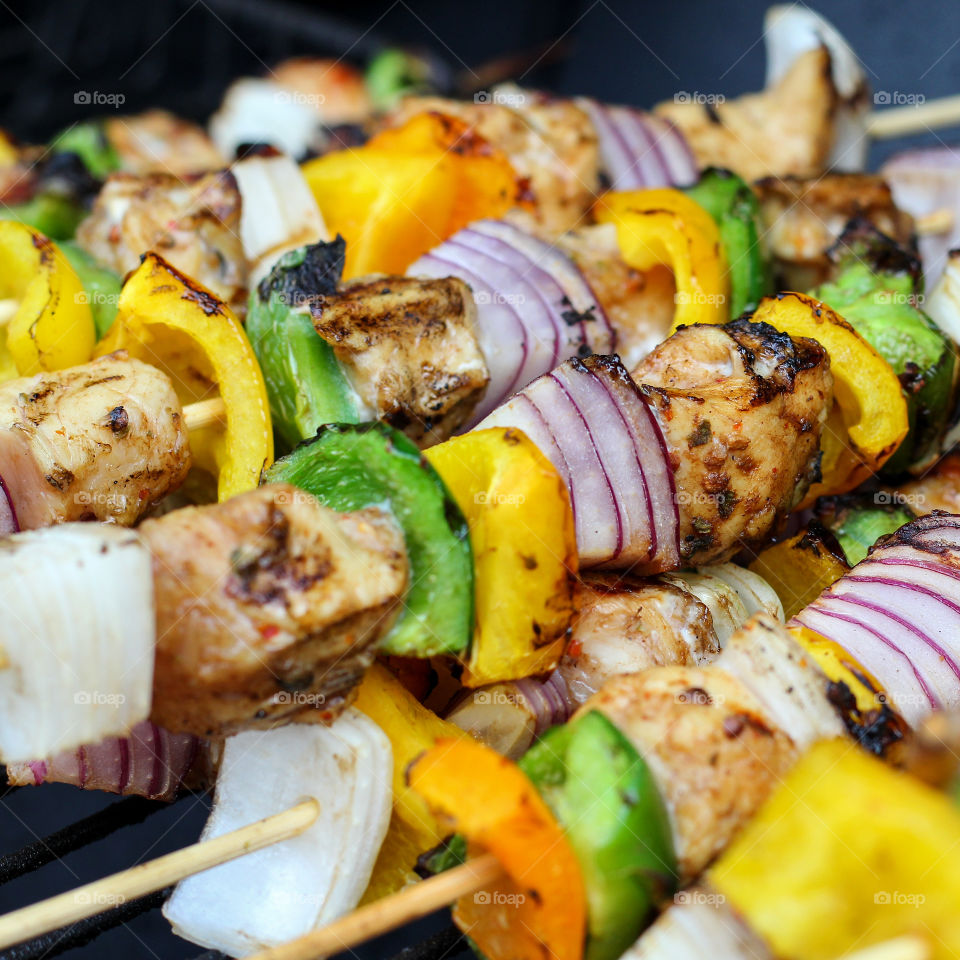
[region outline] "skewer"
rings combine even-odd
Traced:
[[[327,925],[290,942],[268,949],[251,956],[247,960],[313,960],[351,949],[360,944],[442,909],[458,898],[478,891],[504,877],[503,868],[493,854],[485,854],[376,902],[370,903]]]
[[[31,905],[0,916],[0,949],[105,911],[169,886],[187,877],[268,845],[300,834],[315,821],[319,810],[316,800],[308,799],[287,810],[212,839],[196,843],[182,849]]]
[[[952,126],[960,124],[960,95],[952,95],[918,104],[901,106],[871,113],[867,119],[868,129],[871,136],[878,139],[890,139],[931,129]]]
[[[220,422],[224,419],[226,411],[223,399],[218,396],[208,400],[200,401],[188,405],[183,408],[183,412],[187,429],[191,432]]]

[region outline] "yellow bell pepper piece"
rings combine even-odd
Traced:
[[[415,115],[401,127],[383,131],[360,148],[337,151],[307,162],[302,170],[332,235],[340,233],[347,242],[344,276],[349,279],[371,273],[403,273],[414,260],[475,219],[500,216],[514,205],[520,182],[505,155],[493,148],[458,119],[435,113]]]
[[[956,852],[960,847],[960,811],[948,797],[904,773],[898,772],[845,741],[825,741],[813,747],[708,874],[711,884],[768,944],[774,955],[791,960],[830,960],[907,933],[917,933],[928,942],[931,957],[945,959],[960,956],[960,872],[956,867]]]
[[[586,897],[579,863],[563,831],[529,779],[512,762],[470,738],[442,741],[411,765],[409,783],[450,825],[450,830],[465,834],[471,853],[481,850],[495,854],[507,875],[483,890],[459,899],[454,908],[453,919],[470,937],[488,960],[582,960],[586,919]]]
[[[805,294],[787,292],[762,300],[752,318],[756,322],[765,322],[793,337],[807,337],[818,341],[828,351],[834,382],[835,405],[823,430],[821,442],[823,457],[821,462],[822,482],[813,485],[800,508],[811,505],[818,496],[839,494],[850,491],[876,472],[897,449],[909,430],[907,407],[899,381],[891,366],[841,317],[823,303]]]
[[[361,682],[354,705],[376,723],[390,739],[393,752],[393,812],[389,829],[364,896],[365,901],[376,899],[396,891],[413,879],[412,870],[419,855],[439,844],[449,832],[432,813],[423,798],[409,787],[406,781],[406,772],[411,762],[443,738],[452,739],[469,736],[454,725],[444,720],[425,707],[382,665],[374,663]]]
[[[553,466],[525,434],[516,430],[496,428],[462,435],[426,450],[423,454],[438,471],[468,521],[475,568],[475,631],[463,683],[476,686],[538,674],[553,669],[562,653],[573,609],[573,576],[578,568],[573,518],[566,486]]]
[[[51,240],[26,225],[11,220],[0,220],[0,300],[5,300],[6,336],[0,338],[0,381],[83,364],[92,357],[96,341],[96,332],[92,315],[82,283],[64,256]]]
[[[844,560],[832,553],[826,544],[813,532],[803,531],[794,536],[762,550],[748,566],[751,571],[763,577],[776,592],[783,604],[785,616],[788,620],[813,601],[828,587],[849,569]]]
[[[100,356],[120,349],[163,370],[171,379],[183,406],[221,397],[225,413],[222,421],[191,430],[190,443],[193,461],[217,479],[217,496],[222,501],[258,486],[262,470],[273,461],[273,435],[266,389],[261,370],[241,324],[221,300],[151,251],[127,280],[121,291],[116,321],[96,352]]]
[[[676,290],[673,328],[696,323],[725,323],[729,318],[729,287],[726,257],[716,223],[706,210],[683,192],[668,188],[608,192],[599,199],[594,211],[598,223],[615,223],[621,252],[628,265],[646,272],[658,264],[673,269]]]

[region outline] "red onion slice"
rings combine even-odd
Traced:
[[[932,709],[960,707],[960,517],[941,514],[920,518],[881,541],[868,556],[796,617],[795,621],[838,643],[879,680],[896,707],[910,724],[919,723]]]
[[[191,734],[174,734],[146,720],[135,725],[127,738],[108,738],[96,744],[61,753],[49,760],[12,763],[7,766],[9,783],[19,785],[36,785],[46,782],[68,783],[87,790],[93,789],[126,795],[135,795],[172,801],[200,755],[202,742]]]
[[[580,98],[575,101],[590,117],[598,136],[602,164],[609,180],[611,189],[620,190],[686,185],[696,181],[698,174],[698,165],[682,133],[670,122],[647,112],[624,106],[610,106],[588,98]]]
[[[615,333],[595,295],[574,262],[561,251],[518,228],[503,221],[482,220],[461,231],[415,262],[408,270],[408,275],[438,277],[455,275],[471,286],[477,306],[477,337],[492,379],[468,426],[472,426],[507,399],[568,356],[611,351]]]
[[[19,532],[20,528],[13,502],[8,489],[2,477],[0,477],[0,536],[6,536],[14,533]]]
[[[650,574],[676,568],[679,564],[678,519],[672,474],[659,428],[644,398],[616,357],[590,357],[585,361],[571,360],[538,379],[484,420],[478,428],[503,426],[522,429],[552,462],[568,486],[575,519],[580,566],[620,568]]]

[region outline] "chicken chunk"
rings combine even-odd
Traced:
[[[655,266],[647,271],[640,271],[627,264],[621,254],[615,224],[590,225],[564,234],[555,239],[555,243],[575,261],[615,328],[617,352],[626,368],[632,369],[669,335],[676,307],[675,295],[676,291],[672,270],[664,266]]]
[[[443,440],[464,423],[483,395],[489,380],[488,369],[474,332],[476,307],[470,288],[458,278],[429,279],[398,277],[368,278],[347,285],[334,295],[314,298],[311,308],[315,329],[332,347],[371,419],[384,419],[424,446]]]
[[[313,497],[287,485],[268,485],[214,506],[185,508],[146,522],[139,529],[153,553],[158,635],[152,720],[167,729],[209,737],[291,721],[300,713],[332,720],[349,704],[355,687],[374,658],[377,642],[391,626],[406,590],[409,573],[403,538],[392,518],[377,508],[342,515],[319,504]]]
[[[683,666],[667,666],[613,679],[581,707],[581,713],[595,709],[605,714],[632,743],[650,767],[670,815],[682,881],[697,876],[749,820],[798,757],[798,749],[786,733],[771,727],[760,704],[736,678],[718,669]]]
[[[681,557],[687,564],[696,565],[728,558],[742,546],[764,540],[792,508],[799,503],[812,481],[819,478],[819,439],[834,397],[828,355],[816,341],[793,339],[770,326],[739,319],[723,326],[699,325],[679,329],[632,372],[635,380],[642,384],[666,441],[675,478],[680,520]]]
[[[691,593],[678,586],[654,580],[646,581],[597,575],[577,583],[574,601],[576,611],[570,641],[558,668],[572,700],[580,704],[597,692],[609,677],[638,672],[653,666],[701,664],[720,652],[709,609]]]
[[[113,174],[107,180],[96,201],[92,213],[79,225],[76,241],[100,262],[123,275],[139,266],[141,254],[154,250],[178,269],[209,289],[241,315],[245,312],[247,269],[240,233],[241,199],[235,178],[228,170],[182,179],[171,174],[155,173],[140,176],[124,173]]]
[[[898,491],[890,493],[887,502],[893,502],[910,508],[918,515],[925,515],[937,510],[953,514],[960,514],[960,452],[952,451],[940,460],[934,468],[919,478],[903,485]]]
[[[457,117],[474,128],[479,135],[507,155],[518,175],[528,181],[537,207],[538,218],[545,227],[557,232],[581,225],[600,188],[600,158],[597,136],[589,116],[571,101],[550,99],[535,93],[512,88],[496,92],[489,100],[469,102],[432,97],[405,97],[387,119],[391,125],[400,125],[416,114],[433,111]]]
[[[761,213],[766,237],[786,289],[804,291],[828,279],[830,264],[827,251],[840,236],[851,220],[864,219],[903,246],[911,245],[914,224],[911,216],[895,206],[890,188],[882,178],[869,174],[830,174],[810,180],[768,177],[755,184],[761,203]]]
[[[838,96],[832,77],[830,54],[824,46],[801,54],[775,85],[761,92],[714,104],[690,100],[685,102],[667,101],[657,106],[656,112],[670,120],[681,130],[701,167],[716,166],[731,169],[748,181],[771,175],[816,176],[826,166],[834,139],[834,117]]]
[[[91,519],[133,525],[150,507],[183,483],[190,466],[190,449],[180,403],[169,379],[162,372],[121,352],[74,368],[0,383],[0,474],[22,530],[68,521]]]
[[[225,161],[201,126],[162,110],[150,110],[140,114],[106,119],[103,123],[107,138],[118,154],[123,171],[139,175],[158,173],[181,175],[213,170],[222,167]]]

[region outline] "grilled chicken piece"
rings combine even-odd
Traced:
[[[612,679],[582,707],[581,712],[598,709],[629,739],[651,768],[671,817],[681,879],[687,880],[699,874],[761,805],[781,777],[795,761],[799,752],[787,734],[770,726],[762,706],[736,678],[718,669],[683,666],[669,666]]]
[[[163,110],[150,110],[137,115],[105,119],[104,126],[107,138],[119,156],[122,170],[138,175],[157,173],[181,175],[218,169],[226,163],[202,127]]]
[[[684,102],[667,101],[657,106],[656,112],[675,123],[684,135],[701,167],[716,166],[731,169],[748,181],[771,175],[816,176],[826,166],[834,139],[834,115],[839,98],[832,78],[830,54],[824,46],[801,54],[775,85],[763,91],[716,104],[692,101]]]
[[[895,498],[897,502],[910,507],[916,514],[923,515],[939,510],[954,514],[960,513],[960,452],[950,452],[936,466],[922,477],[904,484],[896,493],[890,494],[891,499]]]
[[[398,277],[368,278],[344,286],[336,295],[315,298],[311,308],[315,329],[332,347],[371,419],[384,419],[426,447],[444,439],[465,422],[485,391],[490,376],[474,331],[476,307],[470,288],[458,278],[431,279]]]
[[[268,485],[212,507],[189,507],[146,522],[139,528],[153,554],[158,634],[152,720],[169,730],[209,737],[291,721],[303,712],[330,721],[352,700],[353,689],[374,658],[377,642],[392,624],[408,583],[408,566],[402,534],[388,515],[376,508],[343,515],[322,506],[314,498],[288,485]]]
[[[761,214],[768,243],[775,258],[786,290],[807,290],[828,279],[830,264],[827,251],[852,219],[864,219],[906,248],[911,245],[914,226],[912,217],[895,205],[890,188],[882,178],[869,174],[831,174],[809,180],[770,177],[760,180],[755,186],[761,201]]]
[[[161,371],[119,352],[80,366],[0,383],[0,472],[22,529],[30,529],[67,521],[91,519],[133,525],[149,508],[183,483],[190,466],[190,451],[180,403],[168,378]]]
[[[113,174],[108,178],[95,202],[92,213],[78,227],[76,239],[79,244],[103,264],[124,275],[139,266],[141,254],[154,250],[180,270],[210,290],[242,316],[245,312],[247,267],[240,235],[241,199],[235,178],[228,170],[182,179],[171,174],[155,173],[140,176],[124,173]]]
[[[817,342],[803,338],[794,340],[770,326],[739,319],[723,326],[699,325],[682,328],[656,349],[631,375],[643,386],[664,435],[674,471],[680,517],[681,556],[686,564],[695,565],[726,559],[745,544],[762,541],[800,500],[819,473],[819,438],[833,399],[828,355]]]
[[[615,224],[603,224],[584,227],[561,235],[553,241],[575,261],[615,328],[617,352],[626,368],[632,369],[669,335],[675,311],[675,285],[672,270],[659,265],[643,273],[628,265],[621,255]]]
[[[362,72],[341,60],[307,57],[299,57],[283,61],[270,71],[270,80],[298,94],[297,101],[316,110],[328,126],[343,124],[363,124],[373,113],[374,108]]]
[[[539,221],[548,229],[558,232],[581,225],[600,188],[600,159],[597,137],[589,116],[571,101],[548,99],[536,93],[512,88],[494,92],[492,102],[466,102],[433,97],[405,97],[386,119],[391,126],[400,125],[416,114],[433,111],[457,117],[469,125],[483,138],[506,154],[518,175],[528,180],[536,202]]]
[[[574,601],[576,613],[569,644],[557,669],[563,677],[571,699],[581,704],[598,691],[609,678],[663,665],[698,665],[719,654],[719,646],[711,615],[706,605],[682,587],[654,580],[648,581],[597,574],[577,583]]]

